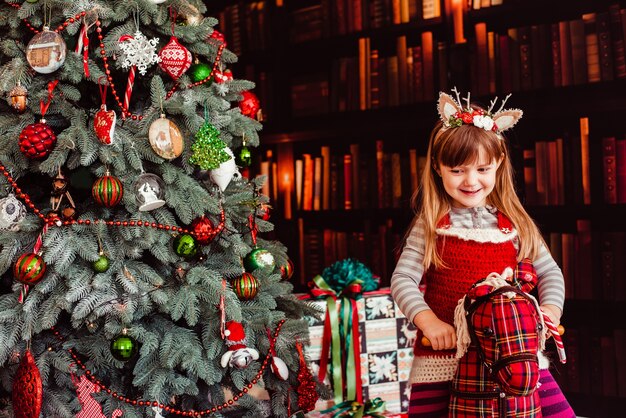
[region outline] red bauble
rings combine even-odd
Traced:
[[[111,175],[107,172],[104,176],[96,180],[92,187],[92,195],[95,201],[100,205],[107,207],[113,207],[119,203],[123,196],[123,186],[120,180],[116,177]]]
[[[46,123],[42,122],[38,122],[29,125],[24,128],[20,134],[19,139],[19,143],[20,151],[25,154],[28,158],[37,159],[46,157],[52,150],[56,142],[56,135]]]
[[[46,270],[46,263],[40,255],[33,253],[26,253],[19,257],[14,266],[13,271],[15,279],[22,283],[29,285],[33,285],[39,282],[44,277]]]
[[[254,119],[257,115],[260,108],[260,103],[258,97],[253,93],[249,91],[242,92],[243,98],[239,103],[239,107],[242,114],[249,117]]]
[[[43,390],[41,376],[30,350],[27,350],[22,358],[13,382],[12,395],[12,405],[15,418],[39,418],[42,404]]]
[[[192,60],[191,52],[181,44],[175,36],[172,36],[167,44],[160,50],[158,54],[161,59],[158,66],[169,75],[172,79],[176,80],[190,68]]]
[[[221,46],[219,45],[223,44],[225,48],[227,45],[224,34],[223,34],[215,29],[208,38],[209,43],[213,43],[217,46]]]
[[[269,220],[271,215],[270,210],[271,212],[271,207],[270,205],[266,203],[262,203],[259,208],[258,213],[262,220],[267,221]]]
[[[294,265],[291,259],[287,259],[287,264],[283,265],[280,266],[280,273],[282,278],[286,280],[290,280],[294,273]]]
[[[232,281],[231,283],[233,290],[240,300],[251,300],[257,295],[258,291],[259,283],[255,276],[250,273],[246,272]]]
[[[219,232],[221,232],[221,229],[215,227],[215,226],[211,220],[204,216],[194,219],[191,225],[191,229],[195,236],[196,242],[202,245],[207,245],[211,243]]]

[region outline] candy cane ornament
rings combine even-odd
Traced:
[[[130,98],[132,93],[135,77],[137,66],[133,64],[130,68],[127,82],[126,89],[124,95],[124,100],[123,104],[124,106],[124,110],[129,110]],[[119,38],[119,42],[123,42],[134,39],[132,35],[124,35]],[[122,111],[122,116],[125,120],[126,113]]]

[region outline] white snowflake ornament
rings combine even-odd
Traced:
[[[121,58],[121,68],[126,69],[135,66],[141,75],[145,75],[147,68],[161,61],[156,51],[159,38],[147,39],[140,31],[136,31],[133,36],[126,36],[122,37],[119,46]]]

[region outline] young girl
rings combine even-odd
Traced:
[[[432,131],[426,157],[429,164],[424,170],[420,187],[412,200],[416,216],[407,234],[406,243],[391,279],[391,292],[400,309],[419,328],[410,380],[412,384],[409,411],[409,417],[448,417],[449,387],[459,361],[455,357],[456,335],[453,323],[453,313],[459,299],[465,295],[473,283],[493,272],[503,272],[506,267],[515,268],[519,260],[526,258],[532,260],[538,276],[538,290],[541,307],[557,326],[560,321],[564,300],[564,283],[561,271],[547,249],[538,229],[523,207],[515,192],[512,166],[502,132],[514,125],[523,114],[519,109],[503,110],[507,97],[498,111],[494,111],[495,99],[488,110],[470,104],[469,93],[464,108],[455,88],[456,100],[444,93],[440,93],[438,108],[441,119]],[[541,365],[540,396],[543,417],[571,418],[575,415],[547,368],[547,364]],[[424,347],[421,343],[422,334],[430,340],[432,347]]]

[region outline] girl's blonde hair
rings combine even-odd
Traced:
[[[497,169],[495,187],[487,198],[487,204],[494,207],[510,219],[518,232],[519,240],[518,260],[528,257],[532,260],[536,258],[540,247],[544,242],[539,229],[524,208],[515,191],[514,180],[514,172],[504,138],[493,132],[471,125],[464,124],[453,128],[444,128],[440,120],[431,133],[427,154],[427,165],[424,169],[419,187],[410,201],[416,214],[413,223],[421,221],[424,226],[425,249],[424,260],[424,268],[428,269],[432,264],[437,268],[445,267],[440,255],[437,251],[436,238],[436,225],[451,208],[453,200],[444,189],[443,183],[436,170],[440,164],[451,167],[477,162],[481,151],[483,149],[489,161],[498,161],[502,156],[502,162]]]

